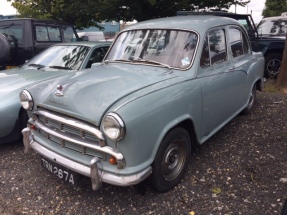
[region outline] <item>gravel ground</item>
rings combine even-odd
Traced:
[[[126,214],[185,214],[206,215],[229,214],[260,215],[280,214],[283,203],[287,196],[287,95],[275,93],[258,93],[256,107],[250,115],[237,117],[227,125],[207,142],[193,153],[187,173],[181,183],[174,189],[166,193],[157,193],[150,188],[147,182],[133,187],[118,187],[105,184],[99,192],[91,191],[91,184],[88,178],[81,178],[80,183],[77,187],[72,187],[64,183],[48,173],[40,165],[40,157],[36,154],[24,155],[21,141],[0,146],[0,214]]]

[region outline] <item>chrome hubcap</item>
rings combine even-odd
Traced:
[[[279,72],[280,67],[281,65],[281,61],[277,59],[272,59],[274,60],[269,61],[267,65],[267,67],[268,75],[271,77],[269,78],[274,78]]]
[[[177,140],[170,144],[164,155],[162,163],[162,172],[163,176],[166,181],[171,181],[175,179],[180,173],[184,165],[186,158],[186,154],[184,150],[184,145],[182,141],[183,140]]]

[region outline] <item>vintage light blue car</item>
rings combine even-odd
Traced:
[[[160,192],[165,192],[177,185],[182,178],[186,169],[193,144],[202,144],[239,113],[249,114],[255,102],[257,90],[262,90],[264,59],[260,53],[252,53],[248,37],[244,28],[233,19],[201,15],[184,17],[172,17],[145,21],[131,26],[120,33],[112,45],[102,64],[91,69],[95,72],[67,74],[56,80],[46,81],[28,88],[21,92],[20,99],[23,108],[29,111],[28,127],[23,130],[25,151],[36,150],[42,157],[42,166],[65,181],[75,185],[77,175],[81,174],[91,178],[92,189],[97,190],[105,183],[121,186],[129,186],[139,183],[149,177],[154,188]]]
[[[1,118],[0,125],[0,144],[10,142],[19,139],[21,136],[21,130],[26,126],[28,118],[26,111],[21,106],[19,103],[19,93],[28,86],[53,77],[57,77],[76,70],[81,70],[86,68],[90,68],[92,63],[99,62],[102,60],[111,43],[103,42],[79,42],[75,43],[71,43],[59,44],[51,47],[35,57],[21,67],[17,69],[6,70],[0,71],[0,101],[0,114]]]

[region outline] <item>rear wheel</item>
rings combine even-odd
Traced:
[[[10,53],[10,45],[6,35],[0,33],[0,45],[1,49],[0,56],[0,63],[3,62],[7,61],[9,59]]]
[[[151,181],[153,186],[157,191],[161,192],[165,192],[176,186],[181,180],[186,170],[191,149],[191,142],[190,137],[186,130],[180,127],[177,127],[169,132],[163,139],[159,148],[153,164],[153,172],[151,176]]]
[[[256,100],[256,84],[254,84],[251,91],[249,98],[249,101],[246,107],[243,109],[242,114],[245,115],[249,114],[252,110],[255,104]]]
[[[279,73],[280,68],[282,60],[282,54],[278,53],[271,53],[266,56],[265,57],[265,70],[264,74],[265,78],[268,78],[273,79],[277,77]]]

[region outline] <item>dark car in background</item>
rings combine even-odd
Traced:
[[[263,18],[259,24],[258,23],[257,29],[261,43],[266,46],[265,57],[266,62],[265,75],[267,77],[273,78],[277,76],[280,68],[283,55],[285,40],[287,31],[287,15],[282,14],[281,16]]]
[[[75,29],[72,25],[67,23],[53,20],[43,20],[31,18],[15,18],[17,19],[0,20],[0,70],[10,69],[18,66],[23,64],[34,56],[52,45],[59,43],[66,42],[78,41],[79,39]]]

